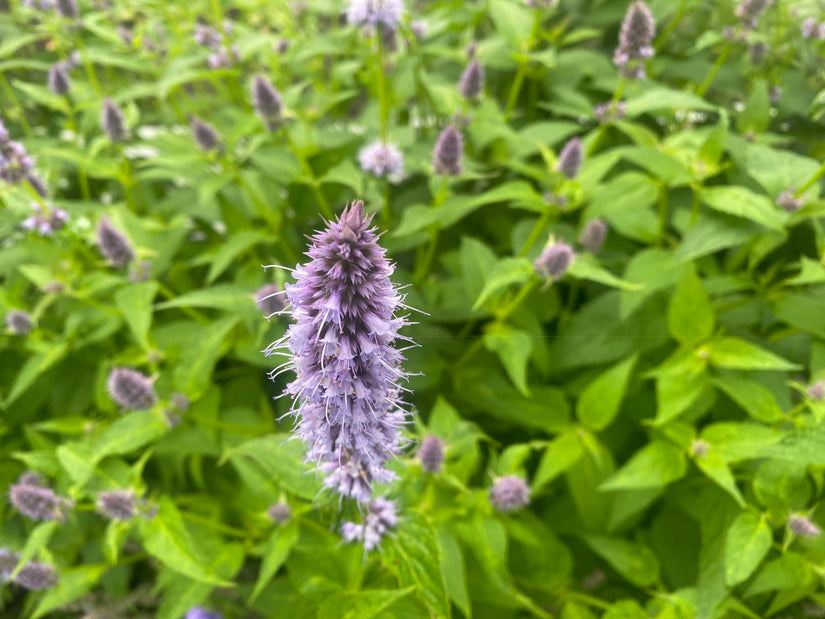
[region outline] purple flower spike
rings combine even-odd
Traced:
[[[265,351],[268,356],[286,345],[292,354],[291,360],[269,374],[273,378],[282,371],[295,370],[298,376],[284,391],[294,396],[293,413],[297,420],[297,433],[308,446],[307,460],[316,462],[320,470],[328,475],[324,485],[363,503],[370,501],[374,483],[388,483],[396,477],[385,465],[400,449],[401,429],[407,413],[401,405],[399,382],[407,376],[400,366],[403,355],[391,346],[396,339],[407,339],[396,332],[408,322],[395,314],[405,301],[389,278],[394,269],[379,244],[376,229],[370,226],[372,217],[365,215],[362,200],[347,206],[338,219],[312,237],[312,245],[306,253],[311,260],[295,269],[296,283],[285,286],[294,320],[284,337],[270,345]]]
[[[493,486],[489,489],[489,498],[491,503],[495,509],[502,513],[513,511],[522,508],[530,503],[529,492],[529,488],[523,478],[516,476],[506,476],[497,480]]]
[[[814,401],[819,402],[823,401],[825,398],[825,380],[820,379],[808,387],[807,392],[808,397]]]
[[[252,85],[252,92],[253,106],[258,116],[262,119],[269,130],[272,131],[276,129],[280,123],[280,118],[283,111],[283,105],[280,94],[273,84],[261,75],[259,75],[254,78]]]
[[[191,121],[191,127],[194,139],[198,146],[205,152],[209,152],[218,149],[220,140],[217,132],[212,126],[194,116]]]
[[[42,486],[38,478],[38,483],[30,483],[33,479],[25,474],[9,487],[9,499],[12,505],[22,514],[32,519],[41,521],[50,520],[57,520],[62,521],[65,517],[64,510],[71,507],[72,503],[70,499],[58,495],[50,488]]]
[[[61,96],[65,95],[71,90],[71,81],[68,74],[68,68],[64,62],[56,62],[50,69],[48,74],[47,83],[50,90],[55,94]]]
[[[58,12],[62,17],[70,19],[77,19],[79,16],[79,9],[76,0],[56,0],[56,7]]]
[[[459,91],[464,98],[469,99],[476,99],[481,95],[483,88],[485,76],[484,68],[476,57],[474,58],[467,67],[461,76],[458,86]]]
[[[379,141],[371,144],[362,149],[359,153],[359,161],[361,168],[364,172],[370,172],[378,177],[386,177],[392,182],[397,182],[403,175],[403,168],[404,164],[403,155],[394,145],[384,144]]]
[[[104,99],[101,115],[101,126],[103,130],[109,138],[111,142],[116,143],[122,142],[126,136],[126,127],[122,111],[119,107],[112,99],[108,97]]]
[[[588,221],[579,236],[579,241],[587,251],[594,254],[597,253],[606,239],[608,228],[607,224],[601,218],[596,218]]]
[[[804,202],[802,198],[795,195],[795,189],[792,187],[787,190],[780,193],[776,200],[776,204],[785,211],[791,213],[795,212],[802,208]]]
[[[276,524],[285,524],[291,519],[292,511],[289,505],[285,503],[275,503],[267,509],[267,514]]]
[[[442,131],[438,138],[434,149],[433,162],[433,168],[437,174],[456,176],[462,172],[462,160],[464,147],[462,135],[452,123]]]
[[[820,528],[808,518],[801,515],[796,514],[790,516],[787,521],[788,527],[795,535],[805,537],[818,537],[821,533]]]
[[[14,571],[20,558],[18,554],[12,552],[6,548],[0,548],[0,582],[7,580],[9,575]]]
[[[108,217],[103,217],[100,222],[97,228],[97,243],[101,252],[111,263],[114,267],[121,268],[125,266],[134,258],[134,251],[130,242],[122,233],[113,227]]]
[[[111,519],[125,521],[129,520],[135,516],[138,509],[136,493],[132,490],[120,490],[104,491],[97,494],[97,507],[100,512]]]
[[[45,563],[32,561],[26,564],[14,579],[14,582],[24,588],[33,591],[38,591],[56,586],[58,582],[58,574],[53,566]]]
[[[286,308],[285,292],[281,286],[277,284],[266,284],[257,290],[255,297],[257,305],[260,311],[268,318]]]
[[[423,440],[417,454],[424,471],[430,473],[436,473],[440,471],[444,458],[444,444],[442,440],[435,436],[430,435]]]
[[[766,9],[768,4],[768,0],[743,0],[736,8],[735,14],[745,28],[755,28],[762,14]]]
[[[210,611],[202,607],[194,607],[187,612],[184,619],[223,619],[223,614],[219,611]]]
[[[619,38],[619,44],[614,53],[613,61],[626,77],[633,79],[644,77],[644,69],[642,62],[652,57],[654,53],[652,44],[655,33],[655,21],[649,8],[643,1],[639,0],[631,4],[622,23]]]
[[[404,8],[402,0],[350,0],[347,9],[347,22],[353,25],[374,26],[380,24],[390,29],[395,29],[402,17]]]
[[[381,497],[378,497],[369,503],[367,513],[364,517],[364,523],[360,525],[352,522],[344,522],[341,527],[342,538],[348,543],[357,542],[362,542],[367,553],[379,545],[388,531],[396,527],[398,522],[397,508],[394,502]]]
[[[583,150],[580,138],[573,138],[568,141],[560,152],[557,164],[557,170],[567,178],[572,179],[578,175],[583,159]]]
[[[34,324],[33,320],[30,314],[22,310],[10,310],[6,315],[5,320],[7,327],[16,335],[23,336],[27,335],[32,331]]]
[[[596,105],[593,109],[594,117],[599,124],[605,124],[614,120],[623,120],[626,114],[626,104],[622,101],[618,101],[614,106],[611,100]]]
[[[155,404],[157,397],[152,381],[141,373],[129,368],[115,368],[110,372],[107,382],[107,389],[110,396],[115,402],[128,410],[148,410]]]
[[[568,269],[575,255],[573,249],[566,243],[559,241],[546,247],[538,258],[534,263],[534,268],[539,275],[557,280],[561,278]]]

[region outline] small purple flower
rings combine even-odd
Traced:
[[[820,379],[808,387],[806,392],[808,397],[812,400],[816,402],[821,402],[825,397],[825,380]]]
[[[608,101],[596,105],[593,109],[594,116],[599,124],[605,124],[612,121],[625,119],[626,111],[626,105],[624,101],[619,101],[614,105],[612,101]]]
[[[223,614],[219,611],[211,611],[199,606],[198,607],[194,607],[187,612],[184,619],[223,619]]]
[[[522,508],[530,503],[529,488],[523,478],[511,475],[503,477],[497,480],[489,490],[489,498],[490,502],[495,509],[502,513],[513,511]]]
[[[134,250],[130,242],[122,233],[112,226],[111,222],[105,215],[101,220],[96,230],[97,236],[97,245],[104,257],[108,259],[114,267],[121,268],[127,265],[134,257]]]
[[[655,21],[649,8],[642,0],[638,0],[630,5],[621,26],[619,38],[619,44],[614,53],[613,63],[620,68],[625,76],[632,79],[644,77],[644,69],[643,62],[653,56],[654,52],[652,44],[655,33]]]
[[[584,248],[589,252],[594,254],[597,253],[606,239],[608,228],[607,224],[601,218],[596,218],[588,221],[582,230],[579,236],[579,241]]]
[[[396,476],[385,465],[400,450],[401,432],[407,413],[402,407],[399,382],[407,377],[401,367],[402,353],[391,346],[396,339],[405,339],[397,331],[408,322],[394,313],[403,306],[403,297],[389,279],[394,269],[379,244],[376,229],[370,226],[372,217],[365,215],[362,201],[358,200],[347,207],[336,221],[329,222],[326,229],[315,234],[308,252],[309,262],[294,269],[296,283],[285,286],[294,321],[284,336],[264,350],[268,356],[286,345],[292,354],[291,360],[269,374],[272,379],[282,371],[295,370],[297,375],[284,391],[294,397],[293,413],[297,419],[297,433],[308,446],[307,460],[316,462],[320,470],[327,475],[325,485],[364,504],[371,499],[373,484],[391,482]]]
[[[768,4],[768,0],[742,0],[736,9],[735,14],[745,28],[755,28],[761,16],[766,9]]]
[[[403,175],[403,170],[404,162],[402,153],[395,146],[377,141],[363,148],[359,153],[359,162],[361,167],[364,172],[370,172],[378,177],[385,177],[392,182],[397,182]]]
[[[258,116],[262,119],[269,130],[272,131],[276,129],[280,123],[281,117],[283,110],[283,105],[280,94],[273,84],[263,76],[257,75],[253,80],[251,89],[252,93],[253,106]]]
[[[284,310],[287,304],[283,287],[278,284],[267,284],[258,289],[255,295],[256,302],[259,309],[267,318]]]
[[[199,24],[195,26],[193,37],[197,45],[215,50],[221,46],[223,39],[222,34],[210,26]]]
[[[181,412],[186,412],[190,405],[190,400],[185,394],[176,392],[171,395],[170,402],[171,406],[175,409]]]
[[[125,521],[129,520],[137,514],[138,506],[137,496],[133,490],[117,489],[119,490],[105,491],[99,492],[97,496],[97,507],[100,512],[111,519]]]
[[[568,141],[560,152],[557,164],[557,170],[568,179],[573,179],[578,175],[583,159],[583,150],[580,138],[573,138]]]
[[[436,473],[440,471],[444,458],[444,442],[436,436],[430,435],[424,438],[418,450],[417,455],[425,472],[432,473]]]
[[[44,563],[32,561],[26,564],[20,571],[14,579],[14,582],[24,588],[33,591],[38,591],[56,586],[59,578],[55,568],[51,565]]]
[[[141,261],[132,262],[129,269],[128,277],[130,282],[137,283],[148,281],[151,277],[151,269],[152,263],[148,260],[139,260]]]
[[[798,514],[790,515],[787,522],[789,528],[795,535],[805,537],[818,537],[821,533],[820,528],[808,518]]]
[[[710,448],[710,444],[706,441],[702,439],[696,439],[691,442],[690,448],[690,453],[694,456],[701,458],[705,456],[708,452]]]
[[[353,25],[367,26],[376,26],[380,24],[390,29],[395,29],[402,17],[404,8],[402,0],[349,0],[347,11],[347,22]]]
[[[157,397],[152,380],[136,370],[120,367],[112,369],[107,380],[107,390],[113,401],[129,410],[148,410],[156,403]]]
[[[792,187],[780,193],[776,200],[776,204],[785,211],[791,213],[795,212],[802,208],[804,202],[802,198],[795,195],[795,189]]]
[[[477,99],[481,94],[483,89],[485,77],[484,68],[477,58],[473,58],[462,74],[458,84],[458,88],[461,95],[466,99]]]
[[[68,68],[65,62],[56,62],[50,69],[48,74],[47,83],[50,90],[55,94],[61,96],[65,95],[71,90],[71,81],[68,74]]]
[[[427,26],[426,22],[419,20],[410,23],[410,28],[413,34],[418,41],[423,40],[426,36],[427,30]]]
[[[394,502],[381,497],[377,497],[369,503],[366,514],[363,519],[363,524],[356,524],[352,522],[344,522],[341,527],[342,538],[348,543],[357,542],[362,542],[366,551],[368,552],[380,545],[381,541],[388,532],[396,527],[398,522],[397,508]]]
[[[58,12],[62,17],[70,19],[77,19],[79,16],[79,12],[76,0],[56,0],[56,7]]]
[[[462,135],[452,123],[444,129],[440,134],[436,142],[433,157],[433,166],[434,170],[437,174],[454,176],[460,174],[462,170],[462,161],[464,148]]]
[[[62,228],[68,219],[68,213],[63,209],[52,207],[48,214],[44,213],[41,205],[36,202],[32,202],[31,206],[34,212],[34,214],[25,219],[20,225],[24,230],[35,231],[42,236],[50,236],[56,231]]]
[[[217,132],[212,126],[194,116],[191,121],[191,127],[194,139],[198,146],[205,152],[217,150],[219,146],[219,137]]]
[[[8,131],[0,121],[0,179],[10,184],[16,184],[28,179],[40,194],[39,188],[35,186],[36,181],[29,180],[37,178],[34,172],[34,163],[25,148],[21,143],[11,140]],[[42,180],[39,185],[43,185]]]
[[[101,127],[112,143],[117,143],[122,142],[126,136],[126,128],[123,113],[119,107],[110,97],[104,98],[101,114]]]
[[[0,582],[6,581],[11,573],[14,571],[19,561],[19,554],[12,552],[6,548],[0,548]]]
[[[228,68],[232,66],[240,60],[240,53],[236,45],[232,45],[229,49],[222,47],[208,56],[206,62],[207,66],[211,69]]]
[[[6,314],[5,321],[6,325],[15,335],[22,336],[28,335],[32,331],[34,324],[32,317],[28,312],[21,310],[11,310]]]
[[[571,246],[561,241],[558,241],[548,245],[534,263],[534,268],[539,275],[557,280],[561,278],[567,271],[575,255]]]
[[[289,505],[285,503],[275,503],[267,509],[267,514],[275,523],[283,525],[288,522],[292,516],[292,511]]]
[[[27,479],[21,477],[16,483],[11,485],[9,489],[9,499],[12,505],[22,514],[32,519],[41,521],[50,520],[57,520],[61,521],[65,519],[65,510],[71,507],[71,500],[56,494],[51,488],[45,487],[40,484],[26,483]]]

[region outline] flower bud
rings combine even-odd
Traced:
[[[433,165],[434,171],[438,174],[454,176],[460,174],[462,170],[463,144],[463,137],[452,123],[441,132],[436,142],[433,157]]]
[[[361,168],[364,172],[369,172],[378,177],[386,177],[392,182],[397,182],[403,175],[403,170],[404,162],[402,154],[394,145],[384,144],[379,141],[371,144],[362,149],[359,153],[359,161]]]
[[[444,458],[444,445],[442,440],[435,436],[431,435],[424,438],[418,451],[417,455],[425,472],[432,473],[436,473],[440,471]]]
[[[467,99],[476,99],[481,95],[483,88],[485,76],[484,68],[476,57],[473,59],[463,72],[459,81],[458,88],[462,96]]]
[[[794,514],[789,517],[787,523],[789,528],[795,535],[805,537],[815,537],[819,536],[821,532],[820,528],[807,517],[798,514]]]
[[[68,70],[66,64],[62,62],[57,62],[50,68],[47,81],[49,89],[55,94],[61,96],[65,95],[71,90],[71,81],[68,74]]]
[[[15,335],[24,336],[29,334],[32,330],[34,325],[33,320],[30,314],[22,310],[11,310],[6,314],[5,321],[7,326]]]
[[[198,146],[205,152],[213,151],[218,149],[220,141],[217,131],[209,124],[193,116],[191,123],[191,127],[194,139]]]
[[[588,221],[579,236],[579,241],[584,248],[589,252],[594,254],[597,253],[606,239],[608,228],[607,224],[601,218],[596,218]]]
[[[353,25],[374,26],[380,24],[390,29],[395,29],[403,16],[403,0],[349,0],[347,11],[347,22]]]
[[[14,579],[14,582],[24,588],[33,591],[38,591],[56,586],[58,582],[58,574],[53,566],[45,563],[32,561],[23,566],[23,567]]]
[[[122,142],[126,136],[126,128],[123,114],[120,108],[110,97],[104,98],[101,115],[101,126],[103,130],[109,138],[111,142],[116,143]]]
[[[557,164],[557,170],[567,178],[572,179],[578,175],[583,158],[583,150],[580,138],[573,138],[568,141],[560,152]]]
[[[107,390],[113,401],[129,410],[148,410],[155,404],[157,397],[152,381],[141,373],[129,368],[118,367],[111,370],[107,382]]]
[[[267,514],[275,523],[283,525],[291,519],[292,511],[289,505],[285,503],[275,503],[267,509]]]
[[[558,241],[545,248],[539,257],[534,263],[534,268],[539,275],[557,280],[561,278],[567,271],[575,255],[575,253],[569,245],[561,241]]]
[[[137,512],[137,498],[135,492],[131,490],[118,489],[120,490],[104,491],[97,494],[97,509],[104,515],[111,519],[124,521],[129,520],[135,516]]]
[[[252,92],[253,106],[256,112],[270,131],[274,130],[278,126],[283,109],[283,105],[280,94],[274,86],[264,76],[258,75],[253,79],[252,88]]]
[[[127,265],[134,257],[134,251],[130,242],[122,233],[113,227],[109,219],[104,216],[101,220],[97,228],[97,243],[101,252],[110,262],[114,267],[121,268]]]
[[[505,513],[522,508],[530,503],[529,492],[529,488],[525,480],[520,477],[511,475],[499,478],[489,490],[489,500],[493,507],[501,513]]]

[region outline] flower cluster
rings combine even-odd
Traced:
[[[464,98],[469,99],[475,99],[479,97],[483,90],[485,75],[484,68],[476,57],[474,57],[462,74],[458,84],[459,91]]]
[[[433,155],[433,165],[434,171],[438,174],[455,176],[461,173],[463,168],[462,161],[464,148],[463,137],[453,123],[441,132],[436,142]]]
[[[575,253],[571,246],[561,241],[556,241],[548,244],[534,263],[534,268],[539,275],[557,280],[561,278],[567,271],[575,255]]]
[[[152,380],[136,370],[120,367],[112,369],[107,380],[107,389],[110,396],[115,402],[128,410],[147,410],[155,404],[157,397]]]
[[[70,66],[66,62],[60,61],[51,66],[47,77],[47,84],[50,90],[55,94],[59,96],[67,95],[71,88],[71,81],[69,75]]]
[[[6,326],[16,335],[23,336],[27,335],[32,331],[34,324],[32,317],[28,312],[21,310],[10,310],[6,315],[5,320]]]
[[[56,231],[63,227],[68,219],[68,214],[65,210],[54,207],[50,208],[49,212],[45,212],[43,207],[36,202],[32,202],[31,206],[34,213],[21,223],[21,227],[26,230],[35,231],[42,236],[50,236]]]
[[[489,490],[489,500],[493,507],[499,512],[504,513],[516,510],[522,508],[530,503],[529,492],[529,488],[523,478],[513,475],[499,478]]]
[[[133,490],[127,489],[119,489],[115,490],[98,492],[96,505],[99,512],[111,519],[125,521],[132,519],[138,512],[141,506],[137,496]]]
[[[227,68],[239,60],[240,56],[239,51],[236,46],[228,46],[224,41],[224,35],[216,29],[210,26],[203,24],[198,24],[195,28],[193,36],[195,41],[199,46],[207,48],[211,50],[206,62],[209,69]],[[227,21],[224,25],[224,31],[228,34],[231,30],[231,26]]]
[[[191,128],[194,139],[197,144],[204,152],[208,152],[218,150],[220,146],[220,139],[217,131],[212,126],[194,116],[191,120]]]
[[[444,458],[444,444],[442,440],[435,436],[431,435],[424,438],[418,450],[417,455],[425,472],[432,473],[436,473],[440,471]]]
[[[622,100],[615,103],[611,101],[607,101],[594,106],[593,111],[594,117],[599,124],[605,124],[612,121],[625,119],[626,111],[626,104]]]
[[[96,230],[97,238],[97,244],[103,256],[107,258],[111,264],[117,268],[122,268],[129,264],[134,257],[134,250],[128,239],[119,231],[114,227],[108,217],[103,216]]]
[[[111,142],[116,143],[122,142],[125,138],[127,133],[123,114],[120,108],[110,97],[104,98],[101,114],[101,127]]]
[[[361,167],[364,172],[369,172],[378,177],[385,177],[392,182],[397,182],[403,175],[404,158],[402,154],[395,146],[377,141],[363,148],[359,153],[359,162]]]
[[[58,576],[53,566],[45,563],[31,561],[24,565],[12,581],[25,589],[36,591],[54,587],[58,581]],[[20,560],[19,555],[4,548],[0,550],[0,582],[7,582]]]
[[[649,8],[642,0],[638,0],[631,4],[621,25],[619,40],[619,44],[614,53],[613,61],[615,65],[621,69],[623,75],[632,79],[642,79],[645,75],[643,62],[653,56],[654,52],[652,44],[655,33],[655,21]]]
[[[27,180],[40,196],[46,196],[45,183],[38,177],[34,170],[34,162],[23,145],[19,142],[11,140],[8,131],[0,120],[0,179],[10,184],[18,184]]]
[[[360,200],[348,206],[336,221],[330,222],[326,229],[315,234],[307,254],[311,260],[294,271],[296,282],[285,286],[294,321],[283,338],[271,344],[264,352],[268,355],[287,345],[292,359],[282,366],[283,371],[294,369],[298,375],[285,390],[294,397],[293,413],[297,419],[297,433],[308,446],[307,460],[316,462],[322,472],[326,473],[325,485],[366,504],[372,497],[373,484],[392,481],[396,476],[385,465],[400,449],[401,429],[407,413],[401,406],[399,382],[407,376],[400,366],[403,355],[391,345],[397,339],[406,339],[397,332],[407,321],[394,315],[403,306],[403,299],[389,279],[394,269],[378,242],[378,235]],[[273,379],[280,367],[270,374]]]
[[[759,19],[766,9],[768,5],[768,0],[742,0],[736,9],[735,13],[741,24],[747,28],[755,28],[758,24]]]
[[[34,520],[57,520],[61,521],[65,519],[65,511],[71,508],[73,504],[70,498],[58,496],[52,489],[44,486],[39,476],[34,473],[24,473],[9,489],[9,499],[13,506],[22,514]]]
[[[395,29],[402,18],[404,8],[402,0],[350,0],[347,10],[347,19],[350,24],[364,26],[376,26],[380,24],[389,29]]]
[[[825,40],[825,22],[819,22],[814,18],[810,17],[803,20],[800,27],[803,38],[814,40]]]
[[[803,198],[796,195],[795,189],[791,187],[788,190],[784,191],[777,196],[776,204],[785,211],[791,213],[798,211],[804,204]]]
[[[398,525],[397,508],[394,502],[381,497],[377,497],[369,503],[366,514],[363,519],[363,524],[358,524],[348,521],[343,523],[341,527],[342,538],[347,542],[362,542],[367,553],[377,547],[389,530],[393,529]]]
[[[589,252],[593,254],[597,253],[606,239],[608,228],[607,224],[601,218],[595,218],[586,223],[579,236],[579,243]]]
[[[573,138],[567,142],[560,152],[557,164],[557,170],[567,178],[572,179],[578,175],[582,162],[584,154],[582,144],[580,138]]]
[[[271,82],[261,75],[257,75],[253,80],[251,90],[252,94],[253,106],[257,114],[262,120],[269,131],[274,131],[280,125],[283,108],[283,103],[279,92]]]

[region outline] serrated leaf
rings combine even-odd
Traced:
[[[683,452],[675,446],[663,441],[655,440],[641,449],[621,468],[612,475],[599,486],[601,491],[631,489],[660,488],[682,477],[686,471],[686,464]]]
[[[381,616],[387,616],[382,613],[396,602],[416,590],[413,585],[402,589],[386,590],[377,590],[365,589],[355,592],[338,592],[327,598],[321,603],[318,609],[317,616],[327,619],[371,619]]]
[[[766,350],[739,338],[731,337],[724,337],[709,341],[701,347],[706,352],[709,363],[718,367],[732,369],[755,370],[772,370],[789,371],[802,369],[799,365],[788,361]]]
[[[207,278],[207,283],[211,284],[214,280],[218,278],[237,257],[259,243],[265,241],[268,235],[265,232],[256,230],[242,230],[231,235],[227,242],[222,244],[216,254],[213,256]]]
[[[701,198],[704,203],[716,210],[726,214],[748,219],[768,228],[776,230],[781,230],[787,217],[768,197],[755,193],[744,187],[738,186],[714,186],[704,188],[701,192]]]
[[[711,447],[711,450],[706,454],[695,459],[696,466],[709,478],[732,497],[740,507],[744,508],[746,504],[744,498],[738,488],[734,477],[723,458]]]
[[[521,4],[510,0],[489,0],[489,12],[498,32],[516,49],[521,49],[527,42],[530,36],[532,28],[532,15]]]
[[[3,403],[7,408],[29,389],[39,376],[64,358],[69,348],[65,342],[58,341],[42,351],[27,358],[17,374],[8,395]]]
[[[775,423],[785,417],[772,391],[761,383],[741,377],[729,375],[725,375],[714,378],[714,384],[746,411],[753,419],[766,423]]]
[[[632,355],[601,374],[588,384],[579,396],[576,408],[577,415],[584,426],[596,431],[601,430],[609,426],[615,416],[619,411],[629,380],[638,357],[637,355]]]
[[[598,264],[593,256],[586,254],[575,256],[575,258],[568,269],[568,274],[576,278],[598,282],[618,289],[635,291],[644,288],[644,284],[627,281],[615,275]]]
[[[298,542],[298,524],[294,520],[286,525],[274,529],[264,548],[264,554],[259,574],[252,593],[249,599],[251,605],[273,578],[278,570],[286,561],[293,546]]]
[[[99,583],[101,577],[108,567],[104,565],[84,565],[61,572],[57,586],[45,592],[31,617],[37,619],[44,616],[53,610],[59,609],[83,596]]]
[[[157,304],[155,308],[159,310],[171,308],[185,307],[219,309],[238,312],[246,306],[249,310],[256,311],[252,295],[252,291],[244,287],[229,284],[196,290],[182,295],[174,299]]]
[[[145,349],[149,349],[148,332],[151,325],[153,307],[152,303],[158,290],[158,283],[151,281],[131,284],[118,290],[115,294],[115,304],[135,337],[136,341]]]
[[[689,345],[697,343],[707,338],[713,333],[714,323],[714,311],[708,295],[694,268],[685,268],[668,305],[668,322],[670,334],[678,341],[683,344]]]
[[[443,527],[439,531],[438,537],[439,547],[442,560],[441,569],[447,593],[450,599],[461,611],[467,619],[472,619],[472,610],[466,577],[466,568],[462,550],[454,536]]]
[[[285,489],[303,498],[311,500],[315,498],[318,493],[320,486],[314,475],[309,474],[310,470],[303,462],[303,447],[298,441],[290,440],[292,435],[284,434],[273,434],[244,442],[227,450],[221,461],[235,461],[239,458],[248,458],[255,462],[266,474],[271,480],[280,485]]]
[[[531,492],[535,493],[576,463],[585,453],[577,430],[570,430],[559,435],[547,445],[531,482]]]
[[[744,512],[737,517],[728,530],[725,543],[725,582],[729,587],[733,587],[747,579],[756,569],[769,550],[773,540],[770,528],[763,517],[751,512]]]
[[[656,557],[650,549],[623,539],[600,536],[585,536],[584,540],[593,551],[604,559],[618,572],[631,583],[644,588],[654,583],[658,577],[659,566]]]
[[[473,306],[474,310],[479,309],[492,295],[513,284],[527,282],[534,274],[533,266],[526,257],[505,257],[499,261],[486,277],[482,290]]]
[[[526,377],[527,363],[532,347],[532,340],[526,332],[513,328],[506,324],[497,322],[486,327],[484,335],[484,344],[487,349],[497,354],[509,376],[521,393],[530,396]]]

